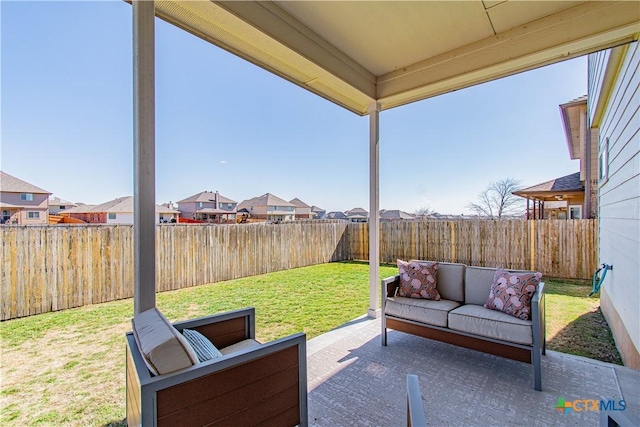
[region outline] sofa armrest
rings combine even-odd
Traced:
[[[532,314],[532,321],[540,324],[541,328],[541,332],[544,333],[545,317],[545,282],[540,282],[531,302]]]
[[[205,336],[218,348],[223,348],[247,339],[255,339],[255,310],[252,306],[244,309],[207,316],[196,319],[178,322],[173,324],[176,329],[180,331],[184,329],[192,329],[196,330]]]
[[[382,292],[383,300],[389,297],[393,297],[394,296],[399,285],[399,281],[400,275],[395,275],[382,280]]]

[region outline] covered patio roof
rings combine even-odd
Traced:
[[[548,200],[562,200],[557,197],[564,198],[575,195],[584,195],[584,186],[580,179],[580,173],[576,171],[576,173],[550,180],[546,182],[542,183],[513,192],[513,194],[522,197],[545,201]]]
[[[640,9],[634,1],[562,1],[528,2],[507,0],[398,2],[359,1],[355,2],[223,1],[131,0],[133,4],[134,48],[134,181],[136,204],[134,226],[135,313],[155,306],[155,233],[153,217],[155,198],[155,92],[154,15],[292,82],[359,115],[370,115],[369,157],[370,161],[370,316],[377,316],[379,303],[379,117],[381,111],[636,40],[640,34]]]
[[[371,1],[338,2],[328,1],[156,1],[156,15],[169,22],[360,115],[366,115],[370,104],[375,100],[383,110],[610,47],[637,39],[640,12],[635,2],[619,1],[484,1],[429,1],[415,2]]]

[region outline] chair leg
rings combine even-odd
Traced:
[[[542,391],[541,380],[542,373],[541,370],[541,348],[535,345],[532,349],[532,362],[534,378],[534,389],[538,391]]]
[[[387,346],[387,331],[385,318],[383,313],[381,321],[381,342],[382,346]]]

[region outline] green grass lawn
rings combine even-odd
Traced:
[[[0,322],[2,358],[0,373],[2,384],[0,395],[0,425],[104,425],[120,423],[125,416],[124,335],[129,329],[134,306],[131,299]],[[256,337],[263,342],[303,330],[310,339],[366,313],[368,306],[368,263],[342,262],[295,269],[158,294],[157,306],[172,321],[187,319],[254,305],[257,314]],[[583,298],[589,291],[587,286],[547,280],[547,313],[549,348],[595,358],[605,359],[616,352],[606,323],[592,321],[600,300]],[[382,266],[381,277],[396,274],[397,266]],[[602,348],[600,341],[610,343]],[[593,335],[596,325],[600,329]]]

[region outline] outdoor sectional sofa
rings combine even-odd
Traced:
[[[170,324],[155,307],[133,318],[134,331],[126,334],[126,417],[128,426],[160,426],[164,425],[185,426],[253,426],[257,425],[308,426],[307,401],[306,334],[299,333],[264,344],[255,341],[255,310],[251,308]],[[212,360],[198,362],[199,354],[189,355],[190,350],[199,351],[199,347],[184,345],[183,329],[196,331],[205,336],[222,353]],[[158,370],[155,376],[150,369]]]
[[[541,355],[545,353],[545,316],[544,283],[540,282],[531,301],[531,320],[523,320],[502,312],[483,307],[488,298],[496,269],[490,268],[467,266],[463,264],[439,262],[436,287],[440,295],[440,300],[417,299],[396,296],[401,279],[399,275],[382,280],[382,345],[387,346],[387,332],[388,328],[496,355],[532,364],[534,377],[534,388],[541,391]]]

